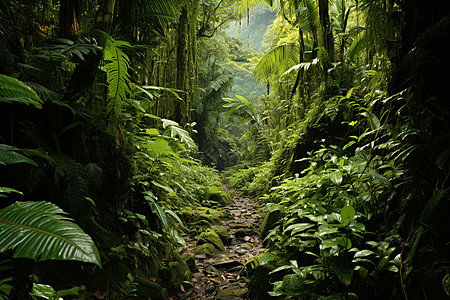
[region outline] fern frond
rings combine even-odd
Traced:
[[[39,109],[42,108],[42,101],[39,97],[36,92],[26,85],[21,81],[15,78],[1,74],[0,75],[0,102],[15,103],[29,104],[34,106]]]
[[[90,208],[92,208],[90,202],[85,198],[89,196],[89,181],[98,179],[90,176],[101,176],[97,174],[89,174],[89,167],[86,167],[81,164],[74,161],[71,157],[61,154],[55,154],[51,156],[54,160],[57,174],[67,180],[68,184],[64,194],[64,201],[69,209],[70,213],[77,217],[90,214]]]
[[[228,87],[233,84],[233,76],[229,75],[222,75],[218,77],[210,83],[210,88],[214,90],[214,91],[218,91],[220,89],[225,86]]]
[[[132,85],[128,71],[130,64],[129,58],[119,47],[130,47],[129,43],[122,41],[115,40],[111,37],[109,37],[105,49],[104,60],[107,62],[104,67],[107,75],[108,91],[109,91],[106,111],[109,121],[109,125],[107,129],[108,133],[112,135],[116,134],[122,110],[122,106],[123,102],[131,92],[130,86]]]
[[[38,97],[44,101],[59,101],[62,97],[56,92],[47,88],[46,87],[34,82],[24,82],[24,84],[28,86],[33,90],[35,91],[38,96]]]

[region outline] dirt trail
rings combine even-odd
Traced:
[[[246,262],[264,251],[263,247],[257,233],[261,224],[261,218],[258,212],[258,203],[247,198],[233,197],[234,205],[229,207],[229,212],[233,218],[229,220],[222,220],[220,225],[226,227],[230,235],[231,243],[227,246],[213,258],[209,258],[202,254],[195,255],[197,266],[200,272],[194,273],[192,281],[195,288],[180,294],[178,299],[240,299],[246,288],[246,283],[241,280],[239,273]],[[186,250],[193,253],[196,242],[196,238],[187,238],[187,243]]]

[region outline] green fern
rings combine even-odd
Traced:
[[[19,103],[23,104],[32,105],[39,109],[42,108],[42,101],[39,97],[36,92],[26,85],[21,81],[15,78],[1,74],[0,75],[0,102],[15,103]]]
[[[130,47],[130,44],[124,41],[119,41],[109,37],[106,44],[104,54],[104,60],[107,62],[104,67],[107,75],[108,91],[108,97],[106,110],[109,121],[107,132],[112,135],[116,135],[118,126],[120,122],[120,118],[122,111],[122,104],[131,92],[130,86],[132,85],[128,71],[130,67],[130,62],[128,57],[121,49],[121,47]]]
[[[55,154],[51,156],[54,160],[56,165],[56,173],[67,181],[67,187],[64,193],[64,202],[71,213],[75,218],[92,214],[91,208],[93,203],[87,199],[89,195],[89,183],[91,182],[97,185],[101,185],[101,169],[94,165],[90,164],[86,167],[81,164],[76,162],[68,156],[61,154]]]

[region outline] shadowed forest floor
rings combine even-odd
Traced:
[[[204,254],[196,254],[195,257],[198,272],[192,274],[192,282],[194,287],[178,295],[179,299],[235,299],[244,298],[247,290],[245,281],[240,280],[240,273],[245,263],[252,258],[260,254],[264,251],[261,241],[258,236],[258,232],[261,224],[261,216],[259,215],[257,202],[251,200],[247,198],[237,197],[233,197],[234,205],[227,208],[232,218],[220,221],[220,225],[225,227],[230,235],[230,240],[229,245],[225,245],[225,250],[218,253],[213,257],[208,257]],[[194,250],[198,236],[191,238],[186,238],[186,252],[194,253]]]

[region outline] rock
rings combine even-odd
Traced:
[[[243,249],[250,250],[254,248],[254,245],[250,243],[244,243],[246,244],[242,244],[241,247]]]
[[[207,256],[204,254],[195,254],[195,258],[198,259],[203,259],[201,260],[206,259]]]
[[[230,273],[238,273],[242,270],[243,266],[241,265],[242,266],[238,266],[228,269],[227,271]]]
[[[210,243],[206,243],[196,247],[194,250],[197,255],[196,256],[199,254],[203,254],[207,256],[212,257],[216,255],[217,251],[215,247]]]
[[[137,282],[136,290],[137,288],[136,294],[140,297],[147,299],[148,298],[159,300],[167,299],[168,298],[163,295],[162,287],[157,283],[144,278],[136,277],[134,281],[136,284]]]
[[[246,228],[240,228],[236,230],[235,235],[238,238],[242,238],[246,236],[250,236],[256,234],[252,229]]]
[[[213,264],[215,268],[223,268],[228,270],[229,269],[238,266],[243,266],[243,264],[235,260],[223,260],[225,261],[220,261],[216,262]]]
[[[208,266],[204,268],[204,272],[205,272],[211,275],[218,275],[218,270],[212,265],[208,265]]]
[[[181,282],[190,279],[190,275],[191,273],[187,264],[182,258],[178,252],[174,251],[172,254],[172,258],[173,260],[169,262],[168,266],[162,266],[159,270],[159,276],[162,280],[164,282],[164,286],[171,292],[178,292],[180,289]]]
[[[245,255],[247,252],[247,250],[241,248],[237,248],[239,249],[236,249],[236,253],[238,253],[240,255]]]
[[[207,198],[209,201],[218,203],[222,206],[226,206],[232,204],[233,202],[232,198],[228,193],[224,191],[222,186],[211,186],[209,190],[209,195],[208,193]]]
[[[184,253],[182,256],[183,259],[186,263],[189,269],[192,273],[194,273],[198,272],[198,269],[195,263],[195,255],[191,253]]]
[[[204,220],[210,223],[217,223],[220,219],[229,218],[230,216],[229,211],[222,209],[217,209],[199,206],[186,206],[178,212],[184,222],[190,224]]]
[[[232,300],[242,298],[244,298],[248,291],[248,289],[246,288],[230,289],[226,288],[220,291],[219,291],[215,299],[220,300]]]
[[[197,241],[197,246],[200,245],[208,243],[212,244],[213,246],[222,251],[224,251],[225,250],[224,245],[222,241],[217,233],[211,230],[209,230],[202,233]]]
[[[216,287],[214,285],[210,284],[206,287],[205,291],[209,294],[213,293],[216,289]]]
[[[189,226],[189,230],[192,237],[198,233],[202,232],[211,227],[211,223],[209,221],[205,220],[200,220],[196,222],[192,222]]]
[[[230,236],[226,228],[223,226],[216,225],[211,228],[220,238],[222,241],[224,245],[230,245],[231,240],[230,237]]]

